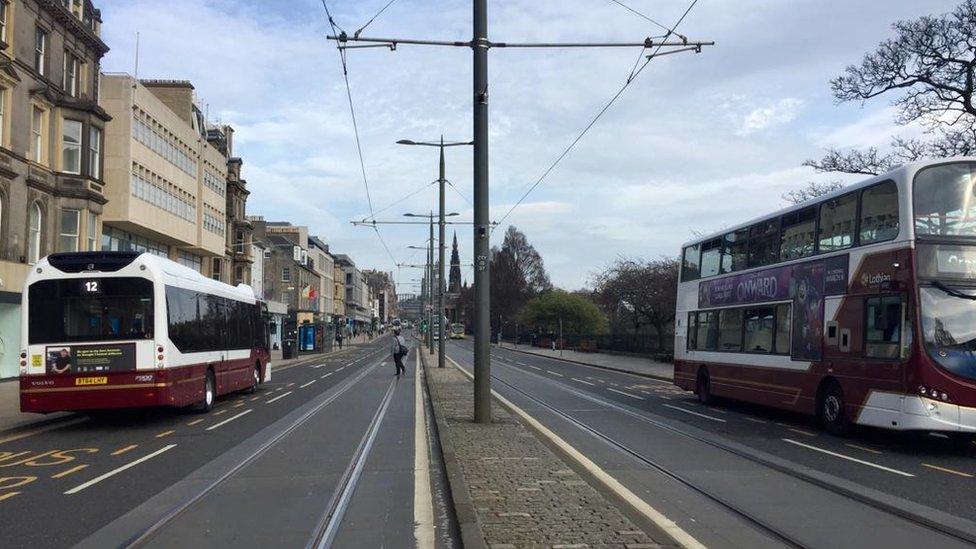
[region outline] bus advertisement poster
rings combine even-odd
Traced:
[[[135,343],[124,343],[122,344],[111,344],[76,346],[58,346],[46,348],[46,369],[48,374],[82,373],[100,373],[120,371],[130,371],[135,369]]]

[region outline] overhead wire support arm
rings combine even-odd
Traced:
[[[548,43],[494,42],[481,40],[481,44],[486,44],[490,48],[618,48],[638,47],[647,48],[674,47],[694,46],[698,47],[715,45],[715,41],[661,40],[656,41],[651,38],[647,38],[642,42],[582,42]],[[358,42],[380,44],[395,50],[398,44],[458,47],[472,47],[475,43],[471,41],[443,41],[429,40],[349,36],[344,33],[337,35],[328,35],[326,39],[338,41],[341,48],[350,48],[354,46],[344,45],[348,42]]]

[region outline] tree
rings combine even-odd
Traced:
[[[570,293],[560,290],[554,290],[542,294],[528,301],[519,316],[519,323],[529,329],[551,333],[558,332],[561,319],[564,332],[568,334],[598,334],[607,332],[607,320],[597,306],[587,298],[577,293]]]
[[[951,13],[897,22],[892,26],[896,36],[881,43],[876,50],[865,55],[860,64],[848,66],[843,74],[831,81],[832,93],[838,102],[865,101],[887,94],[899,94],[891,101],[898,110],[896,122],[903,125],[915,122],[919,123],[927,130],[925,139],[894,138],[887,154],[875,148],[847,151],[832,149],[820,160],[807,160],[804,164],[822,172],[838,172],[868,175],[883,173],[902,163],[929,157],[941,157],[976,154],[976,105],[972,102],[976,83],[976,0],[966,0]]]
[[[782,197],[784,200],[793,204],[799,204],[830,193],[845,186],[842,182],[838,181],[828,182],[829,183],[810,182],[803,188],[787,192]]]
[[[491,322],[495,328],[500,315],[503,319],[514,319],[530,299],[552,289],[552,285],[544,267],[544,263],[539,253],[529,242],[526,235],[513,226],[507,228],[502,246],[491,249],[491,267],[490,278],[491,300]]]
[[[659,347],[664,348],[668,328],[674,320],[679,267],[680,263],[677,258],[664,257],[654,260],[620,258],[594,277],[595,293],[605,312],[613,319],[626,318],[636,333],[642,325],[648,324],[655,329]]]

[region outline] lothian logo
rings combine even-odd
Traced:
[[[864,286],[872,286],[879,285],[892,281],[892,276],[887,273],[875,273],[877,274],[870,275],[866,274],[861,276],[861,284]]]

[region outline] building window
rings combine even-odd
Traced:
[[[89,148],[89,175],[94,179],[100,179],[100,169],[102,130],[95,127],[90,127]]]
[[[143,237],[137,236],[122,230],[113,228],[109,226],[102,229],[102,251],[132,251],[148,253],[162,257],[169,257],[169,246]]]
[[[28,264],[34,264],[39,261],[41,252],[41,231],[43,219],[42,209],[36,201],[30,208],[29,214],[28,255]]]
[[[62,252],[73,252],[78,251],[79,238],[80,210],[62,209],[60,219],[60,230],[58,244],[58,250]]]
[[[7,99],[8,92],[7,88],[0,87],[0,146],[4,146],[5,142],[6,99]],[[0,5],[4,4],[0,1]]]
[[[66,173],[75,174],[81,174],[81,157],[82,123],[78,121],[65,119],[63,122],[62,147],[62,171]]]
[[[78,93],[78,83],[80,63],[78,57],[66,50],[64,54],[63,79],[62,87],[66,94],[72,97],[77,97]]]
[[[98,224],[97,217],[94,212],[89,211],[88,214],[87,233],[88,241],[88,251],[97,251],[98,240],[97,242]]]
[[[31,137],[31,144],[30,159],[36,162],[42,163],[44,126],[44,110],[36,106],[32,106]]]
[[[8,24],[9,2],[6,0],[0,0],[0,41],[7,43],[8,37]]]
[[[35,32],[35,42],[34,67],[37,73],[41,75],[45,75],[46,63],[46,53],[48,33],[40,27],[36,27]]]
[[[283,267],[282,270],[281,280],[284,282],[290,282],[291,280],[291,271],[290,267]]]
[[[269,250],[265,250],[264,253],[264,258],[267,259],[271,259],[272,255],[272,252]]]
[[[71,9],[72,14],[76,16],[77,18],[82,19],[83,17],[83,7],[82,0],[72,0]]]
[[[221,280],[221,275],[222,261],[215,257],[212,261],[212,274],[211,278],[215,280]]]
[[[178,263],[202,273],[202,257],[182,250],[179,252]]]

